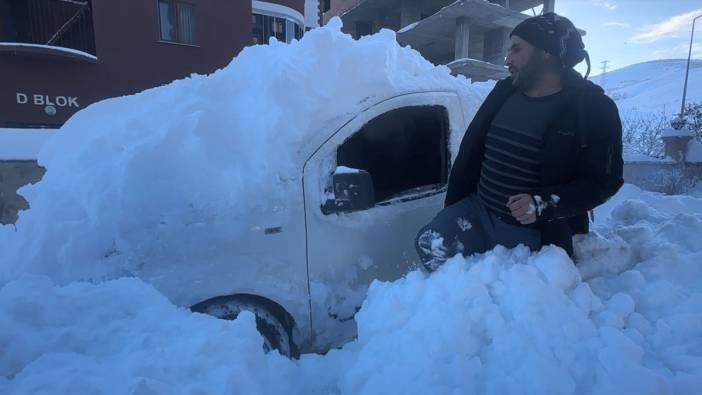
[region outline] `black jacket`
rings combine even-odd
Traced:
[[[584,79],[574,71],[570,70],[564,73],[561,108],[543,137],[540,181],[541,187],[538,191],[524,191],[542,199],[547,205],[539,214],[536,225],[542,232],[542,245],[554,244],[563,248],[572,256],[572,234],[589,232],[587,212],[606,201],[617,192],[623,183],[623,172],[621,124],[617,107],[600,87]],[[479,109],[466,132],[450,174],[445,203],[446,207],[477,191],[484,154],[486,135],[494,117],[503,104],[516,91],[511,82],[511,77],[498,82]]]

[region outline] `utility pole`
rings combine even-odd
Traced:
[[[603,66],[602,65],[602,69],[601,80],[600,85],[606,90],[605,86],[606,82],[606,76],[607,68],[609,61],[607,60],[605,60],[601,62]]]
[[[694,36],[695,24],[696,20],[702,17],[702,14],[692,19],[693,20],[690,43],[688,56],[684,87],[681,107],[680,114],[680,119],[683,119],[684,109],[685,105],[687,88],[689,72],[690,61],[693,41]]]

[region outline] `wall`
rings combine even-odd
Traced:
[[[682,164],[670,162],[633,162],[625,163],[624,168],[624,182],[633,184],[643,189],[651,191],[669,194],[678,194],[686,192],[698,182],[702,181],[702,163],[688,163]]]
[[[10,224],[16,222],[19,210],[26,210],[29,206],[26,200],[21,196],[16,193],[18,188],[29,183],[36,183],[43,177],[45,170],[37,165],[36,161],[0,161],[0,224]]]

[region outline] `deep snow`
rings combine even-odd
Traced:
[[[0,393],[245,393],[354,394],[358,393],[631,394],[697,394],[702,382],[702,247],[698,238],[702,230],[702,199],[689,196],[662,196],[626,184],[620,193],[597,212],[597,231],[577,242],[579,261],[577,269],[560,248],[548,247],[531,256],[524,248],[501,249],[465,259],[456,256],[432,276],[416,271],[392,283],[375,282],[357,318],[358,339],[324,355],[306,355],[294,362],[274,353],[264,354],[252,315],[246,313],[234,321],[222,321],[175,307],[146,283],[130,277],[99,283],[74,282],[60,287],[46,277],[26,276],[0,288],[0,378]]]
[[[48,274],[61,283],[79,279],[109,278],[137,272],[145,266],[181,263],[185,266],[226,264],[240,246],[231,242],[251,233],[251,225],[286,227],[292,220],[292,209],[298,205],[302,161],[331,134],[359,112],[377,102],[402,93],[432,90],[449,90],[462,94],[466,106],[476,109],[490,84],[471,84],[464,78],[454,78],[447,67],[436,67],[412,49],[400,47],[389,29],[357,41],[340,32],[341,21],[337,18],[324,27],[308,32],[302,40],[287,44],[273,40],[270,45],[246,47],[228,66],[208,76],[197,75],[130,96],[109,99],[93,104],[74,115],[40,151],[38,162],[48,170],[39,184],[25,186],[18,191],[30,202],[32,212],[20,212],[17,227],[0,227],[0,280],[26,273]],[[457,132],[452,137],[457,145],[461,136]]]
[[[244,393],[355,394],[360,393],[695,394],[702,385],[702,203],[698,188],[694,196],[665,196],[641,191],[629,184],[596,212],[594,232],[577,240],[578,267],[555,246],[530,255],[525,248],[499,249],[478,256],[453,258],[432,276],[417,270],[394,282],[374,282],[357,317],[358,339],[322,355],[305,355],[293,362],[273,352],[265,354],[251,314],[242,314],[236,321],[221,321],[177,307],[151,285],[130,275],[136,258],[155,257],[160,265],[178,257],[152,247],[182,242],[176,250],[193,259],[237,236],[237,216],[283,200],[284,190],[264,190],[265,185],[284,183],[295,155],[270,144],[304,142],[316,121],[340,124],[347,109],[365,105],[365,94],[434,86],[454,87],[467,81],[449,77],[446,68],[434,68],[410,50],[398,48],[390,31],[356,42],[340,34],[338,22],[308,33],[301,42],[288,45],[279,43],[247,49],[228,68],[208,77],[197,76],[137,95],[98,103],[75,116],[39,156],[49,171],[42,182],[22,190],[33,206],[14,227],[0,228],[0,394],[52,393],[124,393],[147,394],[199,393]],[[337,85],[307,84],[306,78],[326,78]],[[305,91],[294,99],[270,92]],[[181,235],[213,242],[207,249]],[[253,203],[243,198],[249,194],[266,197]],[[119,113],[106,127],[102,116]],[[258,131],[238,135],[230,130]],[[465,93],[476,101],[477,90]],[[277,56],[280,62],[260,62]],[[249,111],[232,111],[244,104]],[[283,71],[299,78],[283,78]],[[354,61],[362,51],[363,62]]]

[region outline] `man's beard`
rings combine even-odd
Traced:
[[[523,92],[527,91],[535,85],[537,81],[537,70],[539,66],[534,60],[532,60],[521,68],[517,70],[517,78],[512,80],[513,86]]]

